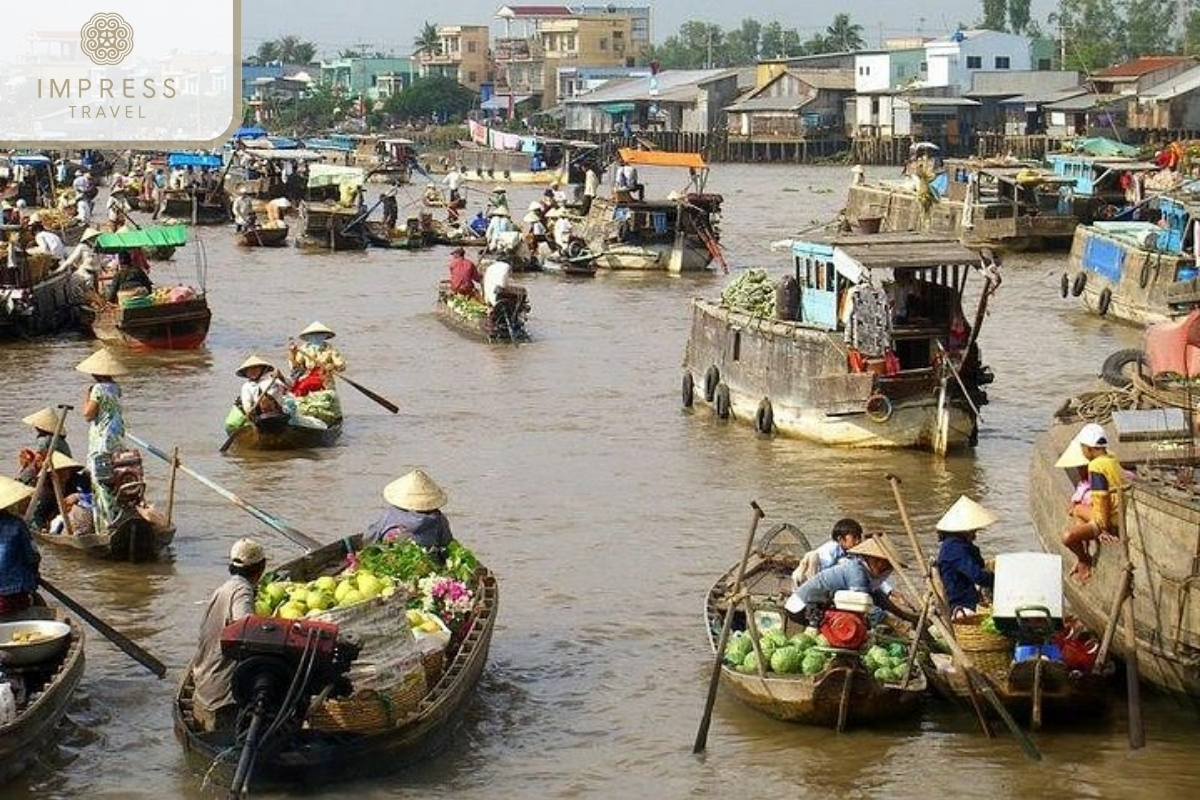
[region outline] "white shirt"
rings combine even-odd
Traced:
[[[511,232],[515,229],[510,218],[502,215],[494,215],[489,222],[486,237],[488,241],[488,245],[490,249],[496,249],[499,245],[499,241],[501,234]]]
[[[456,169],[448,173],[442,182],[452,191],[456,191],[460,188],[463,178],[462,174]]]
[[[508,286],[511,273],[511,265],[503,261],[494,261],[485,269],[483,279],[483,291],[486,302],[490,305],[494,305],[496,301],[496,290]]]
[[[283,406],[283,398],[286,390],[274,373],[266,373],[257,381],[246,380],[241,388],[240,397],[243,411],[248,414],[256,407],[261,397],[265,394],[269,394]]]
[[[35,243],[42,250],[52,255],[55,259],[60,261],[67,257],[68,253],[61,238],[52,232],[43,230],[35,235]]]
[[[566,217],[561,217],[555,220],[553,237],[556,243],[561,246],[566,246],[573,231],[573,225],[570,219]]]
[[[597,195],[599,178],[595,170],[589,168],[585,173],[584,188],[583,195],[593,197]]]

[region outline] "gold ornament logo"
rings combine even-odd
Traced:
[[[118,13],[97,13],[81,28],[81,48],[93,63],[102,66],[119,64],[133,51],[134,32],[131,25]]]

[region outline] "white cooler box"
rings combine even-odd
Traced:
[[[996,555],[992,616],[998,630],[1010,637],[1020,638],[1019,617],[1036,625],[1045,621],[1048,611],[1051,631],[1061,628],[1063,615],[1062,569],[1061,556],[1043,553],[1008,553]]]

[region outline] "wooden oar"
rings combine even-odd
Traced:
[[[349,378],[339,373],[335,373],[338,377],[369,398],[392,413],[395,414],[399,412],[399,408],[396,404],[384,397]]]
[[[911,522],[901,490],[901,481],[899,477],[889,473],[885,477],[889,483],[910,544],[922,570],[922,573],[934,594],[937,608],[945,618],[949,618],[949,608],[944,589],[924,553]]]
[[[717,693],[722,662],[730,631],[735,605],[734,598],[740,590],[746,567],[752,549],[759,520],[765,516],[757,501],[752,501],[753,517],[749,532],[734,583],[729,592],[730,598],[717,645],[704,712],[693,746],[693,753],[702,753],[705,749],[708,732],[711,722],[711,716]]]
[[[126,438],[163,460],[174,465],[180,470],[216,492],[298,545],[310,551],[322,546],[317,540],[279,520],[265,511],[250,503],[182,463],[177,454],[173,457],[154,445],[126,430]]]
[[[1125,556],[1126,586],[1123,622],[1125,628],[1126,650],[1125,658],[1128,713],[1128,736],[1131,749],[1139,749],[1145,746],[1145,733],[1142,715],[1140,691],[1140,670],[1134,608],[1134,568],[1131,560],[1126,509],[1126,492],[1121,492],[1119,509],[1120,519],[1120,538]]]
[[[233,430],[219,448],[218,452],[223,453],[227,452],[234,442],[248,425],[244,423]]]
[[[166,673],[166,667],[162,662],[107,623],[98,617],[77,601],[42,577],[38,579],[41,587],[60,601],[64,606],[68,607],[125,653],[144,666],[161,679]]]

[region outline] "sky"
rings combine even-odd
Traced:
[[[416,0],[243,0],[243,49],[248,55],[263,41],[291,33],[319,45],[318,56],[332,57],[344,49],[363,49],[407,55],[425,21],[436,25],[491,24],[496,33],[503,33],[503,25],[493,15],[505,3],[494,0],[462,0],[426,6]],[[970,25],[982,18],[981,0],[838,0],[830,6],[793,0],[642,0],[638,2],[615,2],[619,5],[649,5],[653,8],[652,37],[657,44],[676,32],[684,21],[697,20],[708,22],[727,30],[738,27],[743,19],[751,17],[765,24],[776,20],[785,28],[795,28],[803,40],[827,28],[836,13],[848,13],[852,23],[862,26],[868,47],[878,46],[880,39],[918,33],[934,37],[952,32],[959,23]],[[1057,0],[1032,0],[1031,17],[1047,30],[1046,17],[1058,7]]]

